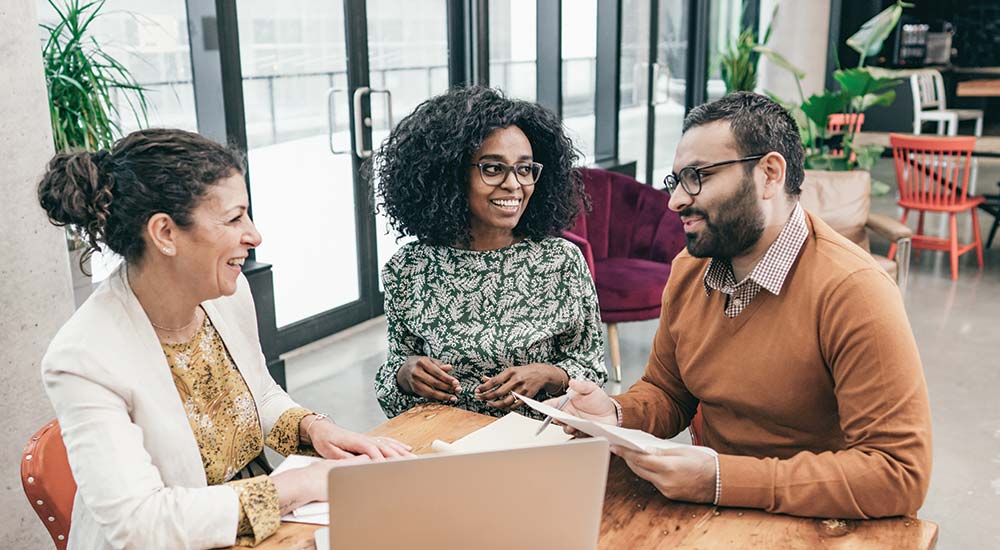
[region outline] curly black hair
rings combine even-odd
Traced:
[[[534,160],[544,166],[527,207],[513,232],[515,236],[536,239],[555,234],[573,224],[581,208],[590,207],[580,175],[574,167],[580,155],[566,134],[558,116],[538,104],[507,98],[499,91],[481,85],[454,88],[421,104],[399,123],[372,158],[365,162],[364,173],[369,180],[377,180],[378,208],[387,215],[393,227],[404,236],[414,236],[423,244],[467,247],[471,244],[468,173],[472,157],[491,132],[515,125],[525,134],[531,144]]]

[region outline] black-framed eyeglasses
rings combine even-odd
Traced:
[[[757,154],[737,159],[718,162],[698,167],[690,166],[684,168],[677,174],[670,173],[664,178],[663,182],[668,192],[672,194],[680,185],[689,196],[694,196],[699,194],[702,188],[702,171],[727,165],[757,160],[763,158],[766,154]]]
[[[499,186],[507,179],[510,172],[513,171],[516,179],[521,186],[530,186],[535,184],[538,180],[543,167],[542,163],[534,162],[527,162],[510,165],[502,162],[494,161],[477,162],[471,165],[479,168],[480,175],[484,183],[491,186]]]

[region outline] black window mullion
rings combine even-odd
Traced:
[[[562,116],[562,87],[561,14],[562,0],[538,0],[536,4],[536,94],[537,102]]]
[[[702,0],[688,0],[688,45],[685,82],[685,114],[693,108],[705,102],[707,97],[708,56],[709,44],[710,7],[709,2]]]
[[[621,29],[621,0],[598,0],[597,9],[597,37],[595,99],[595,162],[600,162],[617,159],[618,155],[618,147],[620,87]]]
[[[646,144],[645,181],[646,185],[652,185],[655,156],[656,87],[654,79],[656,73],[655,66],[658,61],[659,27],[660,14],[659,9],[659,0],[650,0],[649,45],[646,82],[647,86]]]
[[[447,7],[448,42],[449,60],[449,86],[456,86],[465,84],[470,81],[469,75],[471,74],[468,64],[468,12],[466,8],[468,0],[448,0]]]
[[[374,214],[374,191],[360,175],[363,160],[355,154],[351,154],[353,168],[358,260],[358,271],[361,295],[361,301],[370,304],[370,316],[381,314],[383,305],[378,286],[378,263],[376,230]],[[366,0],[344,0],[344,16],[346,51],[348,61],[347,72],[348,90],[352,97],[356,90],[370,85]],[[361,114],[356,116],[354,101],[349,101],[349,115],[353,121],[371,120],[370,94],[365,94],[360,102]],[[354,144],[360,131],[362,147],[372,150],[372,137],[370,127],[352,123],[351,140]]]

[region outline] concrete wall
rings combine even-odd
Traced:
[[[0,511],[0,549],[52,548],[52,542],[23,494],[20,479],[21,452],[30,435],[54,416],[44,392],[39,376],[39,362],[51,338],[74,310],[69,262],[63,231],[49,224],[37,202],[35,188],[45,164],[53,152],[37,22],[35,0],[3,0],[0,5],[0,158],[4,162],[0,177],[0,193],[4,206],[0,221],[0,393],[4,420],[0,425]]]
[[[805,97],[823,90],[826,76],[830,9],[830,0],[760,0],[761,36],[769,21],[775,5],[780,4],[779,10],[768,46],[780,53],[794,65],[806,73],[802,86]],[[799,101],[794,75],[763,58],[759,64],[758,84],[761,89],[772,92],[782,99]]]

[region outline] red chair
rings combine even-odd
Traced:
[[[840,113],[829,115],[827,129],[829,133],[837,133],[841,132],[848,133],[855,133],[860,132],[865,119],[863,113],[857,113],[851,114]],[[833,156],[843,156],[843,149],[837,149],[830,152]]]
[[[73,503],[77,487],[69,466],[66,451],[57,421],[52,421],[33,435],[25,447],[21,463],[21,476],[23,489],[30,503],[50,534],[57,550],[65,550],[68,540]]]
[[[976,209],[984,201],[983,197],[968,196],[969,175],[972,162],[971,154],[975,145],[976,138],[972,136],[952,137],[937,137],[890,134],[899,192],[898,205],[904,209],[901,221],[905,224],[910,210],[917,210],[919,214],[917,231],[912,238],[912,248],[945,251],[950,252],[951,274],[954,281],[958,276],[958,256],[975,249],[979,268],[983,269],[983,249]],[[949,214],[949,237],[945,238],[923,235],[924,212],[940,212]],[[972,218],[973,243],[959,245],[957,238],[957,214],[969,211]],[[891,245],[888,258],[893,259],[897,247]]]
[[[662,292],[669,276],[672,259],[687,245],[679,215],[667,208],[669,196],[626,175],[598,169],[582,169],[583,182],[592,202],[591,212],[580,215],[574,227],[562,235],[580,246],[594,277],[602,319],[608,326],[608,341],[616,381],[621,382],[621,362],[617,326],[621,322],[655,319],[660,315]]]

